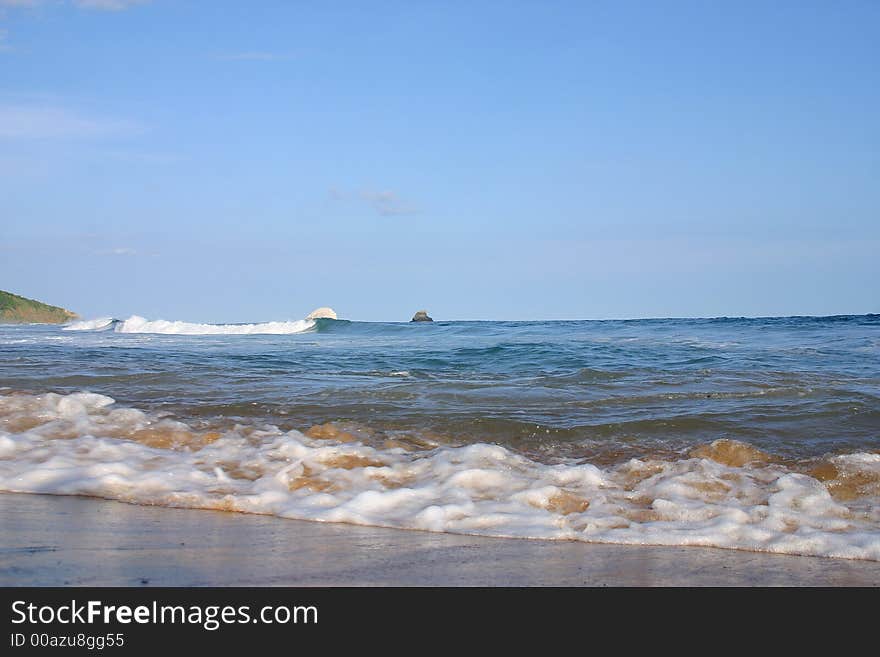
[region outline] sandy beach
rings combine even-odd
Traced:
[[[11,586],[436,586],[880,586],[880,562],[788,556],[706,548],[639,547],[555,541],[501,539],[289,520],[264,516],[142,506],[82,497],[0,493],[0,585]]]

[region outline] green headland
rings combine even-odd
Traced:
[[[40,302],[0,290],[0,323],[45,323],[56,324],[65,323],[77,318],[77,314],[65,309]]]

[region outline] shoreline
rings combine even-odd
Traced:
[[[493,538],[286,519],[270,516],[137,505],[94,498],[0,492],[0,586],[518,586],[880,586],[880,562],[816,557],[805,557],[701,547],[659,547],[522,539]]]

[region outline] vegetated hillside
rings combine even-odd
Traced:
[[[65,323],[77,318],[77,314],[65,309],[43,303],[0,290],[0,323],[50,323],[54,324]]]

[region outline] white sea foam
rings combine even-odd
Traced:
[[[117,406],[110,397],[86,393],[68,395],[0,394],[0,491],[88,495],[139,503],[263,513],[293,518],[484,535],[634,544],[695,545],[797,554],[880,560],[879,454],[846,454],[830,459],[840,472],[870,483],[855,502],[836,500],[822,482],[778,465],[729,466],[703,457],[677,460],[634,459],[614,467],[600,468],[588,463],[541,464],[498,445],[481,444],[416,450],[308,437],[303,433],[268,427],[236,427],[221,434],[202,435],[184,423]],[[164,436],[177,436],[169,448],[157,448]]]
[[[119,324],[115,330],[122,333],[147,333],[193,335],[269,334],[291,334],[300,333],[314,328],[316,322],[309,320],[275,321],[271,322],[248,324],[213,324],[191,323],[179,321],[149,320],[139,316],[132,316]]]
[[[113,325],[116,332],[123,333],[150,334],[200,335],[287,334],[302,333],[315,327],[315,322],[311,320],[297,320],[244,324],[217,324],[193,323],[180,321],[150,320],[140,316],[134,315],[125,320],[119,321],[108,318],[80,321],[66,326],[64,330],[101,330]]]
[[[79,331],[100,330],[110,327],[113,323],[115,319],[108,317],[107,317],[88,320],[82,320],[73,322],[64,326],[62,330],[69,331]]]

